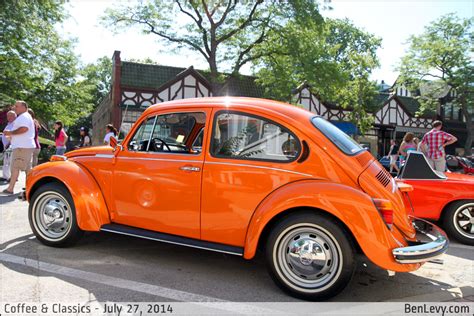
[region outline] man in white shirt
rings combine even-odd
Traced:
[[[14,110],[18,117],[13,122],[13,126],[11,131],[5,131],[3,135],[11,137],[12,158],[11,175],[10,182],[8,188],[3,191],[4,194],[13,194],[14,186],[21,170],[26,172],[27,174],[31,168],[31,164],[33,152],[36,147],[34,139],[35,135],[35,129],[34,122],[31,116],[28,112],[28,106],[26,102],[18,100],[14,106]]]
[[[2,167],[3,175],[3,181],[9,182],[11,175],[11,159],[12,151],[10,147],[10,137],[8,137],[2,133],[1,138],[4,147],[3,164],[3,169]],[[13,122],[16,118],[17,116],[15,112],[14,111],[11,111],[7,112],[7,122],[8,122],[3,132],[7,131],[11,131],[13,127]]]

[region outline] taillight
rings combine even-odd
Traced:
[[[389,229],[391,229],[393,224],[393,214],[394,212],[393,207],[391,201],[384,199],[373,199],[374,204],[381,215],[382,218],[386,224]]]

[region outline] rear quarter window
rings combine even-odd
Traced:
[[[348,155],[354,155],[360,152],[366,150],[353,139],[334,125],[321,117],[316,116],[311,119],[312,124],[320,131],[333,143],[343,152]]]

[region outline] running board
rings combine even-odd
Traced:
[[[104,225],[100,229],[101,231],[115,233],[130,236],[162,242],[179,245],[195,248],[219,252],[233,255],[242,256],[243,254],[243,248],[239,247],[210,242],[179,236],[169,234],[159,233],[154,231],[113,223]]]

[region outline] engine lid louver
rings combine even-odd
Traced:
[[[390,182],[390,178],[386,173],[384,170],[380,170],[378,174],[377,173],[376,178],[385,188]]]

